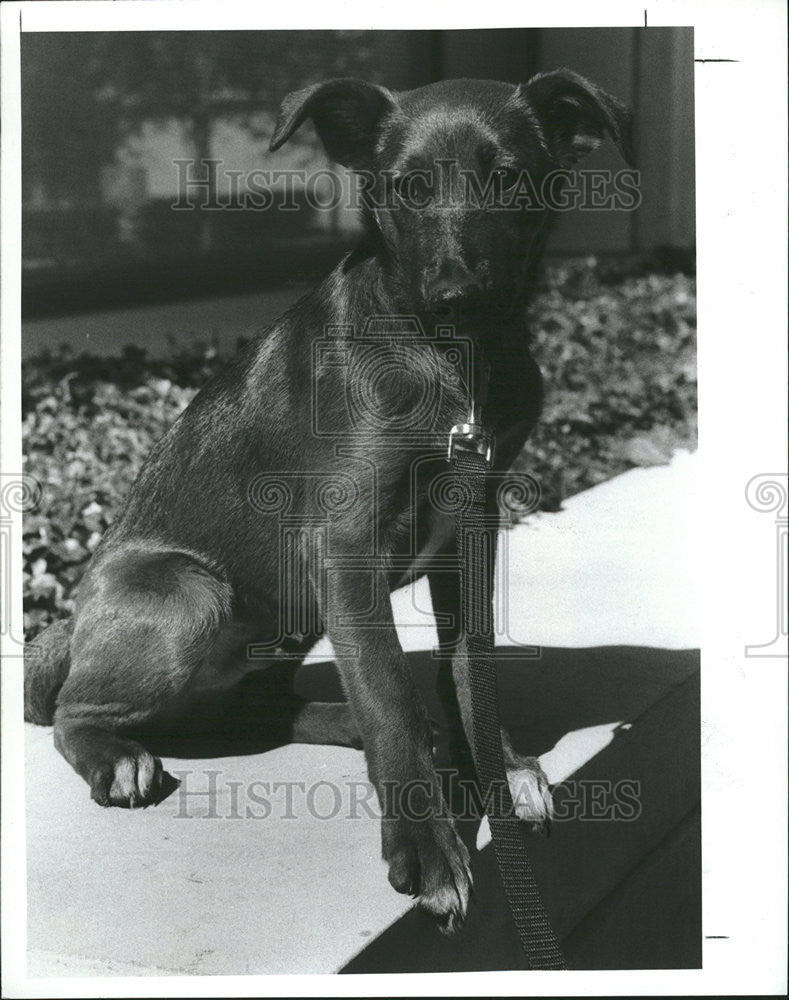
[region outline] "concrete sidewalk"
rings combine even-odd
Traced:
[[[361,752],[338,748],[283,746],[266,752],[163,760],[167,769],[182,785],[159,806],[140,811],[100,810],[89,799],[87,788],[53,749],[50,730],[26,726],[29,976],[336,972],[410,908],[411,901],[391,891],[381,859],[378,824]],[[677,454],[670,466],[635,470],[567,501],[563,512],[533,516],[504,537],[510,630],[497,639],[500,646],[546,646],[540,659],[525,657],[503,686],[505,721],[516,729],[519,748],[539,753],[552,782],[561,781],[618,749],[617,768],[626,766],[628,749],[621,733],[679,692],[697,668],[682,654],[660,653],[698,647],[694,517],[698,510],[695,455]],[[394,595],[395,615],[406,650],[429,650],[436,642],[426,587],[421,583]],[[651,777],[662,785],[655,809],[662,825],[642,827],[631,835],[633,859],[654,849],[654,837],[672,828],[672,783],[677,780],[670,768]],[[551,891],[572,913],[577,924],[580,897],[571,885],[557,885]],[[326,647],[316,649],[304,675],[328,673],[315,662],[332,655]],[[645,724],[644,739],[672,738],[670,730]],[[600,882],[588,896],[598,902],[612,887]],[[691,772],[699,747],[682,747]],[[647,744],[632,759],[652,759]],[[677,803],[679,825],[689,805]],[[543,864],[551,866],[550,841]]]
[[[75,353],[85,351],[102,356],[116,355],[124,346],[132,344],[154,357],[170,357],[175,346],[194,349],[198,344],[213,345],[222,353],[232,353],[239,338],[252,338],[272,323],[308,289],[309,285],[295,283],[262,291],[205,298],[101,310],[89,313],[25,320],[22,327],[22,358],[31,358],[45,350],[56,350],[63,344]]]
[[[506,629],[497,621],[497,645],[584,647],[602,645],[639,645],[675,649],[699,646],[697,569],[694,561],[698,514],[697,453],[676,452],[670,465],[635,469],[564,501],[560,513],[537,513],[499,537],[496,591],[505,594]],[[405,650],[429,649],[437,643],[427,580],[423,579],[395,593],[393,605],[401,642]],[[310,654],[315,659],[332,659],[331,645],[324,639]]]

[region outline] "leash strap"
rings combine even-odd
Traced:
[[[452,431],[456,439],[450,446],[456,496],[461,497],[456,516],[457,551],[462,563],[462,623],[467,644],[473,732],[473,756],[489,822],[498,868],[522,946],[532,970],[563,970],[566,964],[545,910],[526,850],[523,831],[515,813],[506,773],[500,731],[497,670],[494,655],[492,572],[498,525],[491,525],[486,508],[486,477],[492,449],[477,425],[460,425]],[[474,430],[481,441],[481,451],[474,448]]]

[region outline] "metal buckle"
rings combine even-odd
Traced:
[[[449,437],[447,461],[451,463],[457,450],[476,453],[484,456],[487,463],[492,464],[495,446],[494,436],[485,431],[481,425],[474,423],[462,423],[452,427]]]

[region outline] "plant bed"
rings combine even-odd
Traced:
[[[695,279],[685,274],[644,273],[643,269],[590,259],[549,264],[530,311],[534,353],[545,376],[546,400],[542,420],[515,465],[535,478],[540,486],[540,509],[559,510],[563,499],[633,467],[667,462],[675,448],[696,446]],[[59,349],[30,358],[23,367],[23,441],[26,471],[43,485],[39,507],[26,516],[24,526],[24,571],[25,627],[28,638],[72,610],[74,593],[91,553],[117,514],[147,452],[224,360],[210,347],[195,344],[174,351],[168,359],[154,359],[132,346],[113,359]]]

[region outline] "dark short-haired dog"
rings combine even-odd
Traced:
[[[324,629],[332,642],[349,707],[332,736],[315,708],[294,728],[294,740],[362,740],[371,779],[383,801],[385,788],[413,782],[429,805],[442,801],[431,752],[431,729],[397,637],[389,592],[418,574],[427,572],[441,640],[452,653],[451,671],[441,673],[444,694],[453,686],[467,735],[470,726],[464,645],[457,633],[459,574],[436,570],[438,554],[454,553],[453,517],[434,502],[430,486],[444,471],[448,429],[468,418],[468,391],[457,362],[457,344],[464,339],[483,356],[489,373],[485,423],[497,435],[496,470],[510,467],[541,410],[541,377],[528,348],[524,310],[555,213],[549,204],[515,211],[504,198],[526,173],[537,190],[546,176],[575,162],[609,135],[629,161],[629,115],[618,101],[574,73],[558,69],[516,86],[493,81],[449,80],[399,94],[357,80],[331,80],[285,97],[270,146],[277,149],[309,118],[332,159],[365,175],[364,239],[332,273],[205,386],[146,460],[122,514],[102,539],[82,580],[73,618],[51,626],[30,647],[26,672],[26,718],[54,725],[55,744],[103,805],[140,806],[155,800],[162,780],[162,764],[132,736],[151,721],[182,714],[199,694],[237,683],[247,668],[306,653]],[[440,808],[427,821],[384,810],[382,844],[394,888],[411,893],[450,930],[463,920],[471,887],[468,852]],[[503,739],[521,818],[538,823],[551,811],[547,784],[536,760],[519,758]],[[449,340],[430,338],[438,319],[455,330]],[[300,579],[295,591],[283,586],[283,565]],[[248,656],[250,644],[275,653],[257,660]],[[430,404],[413,423],[427,384]],[[289,546],[281,546],[283,518],[291,527]]]

